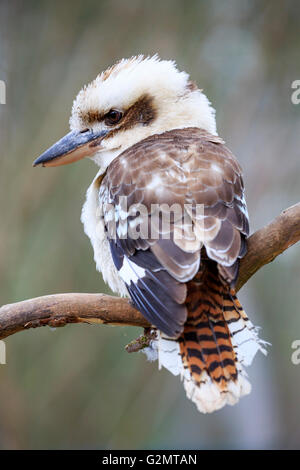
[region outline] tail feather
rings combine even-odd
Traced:
[[[230,331],[232,344],[236,352],[238,362],[243,366],[250,366],[257,352],[260,351],[266,356],[267,352],[266,347],[269,343],[260,339],[258,333],[259,328],[254,326],[247,316],[242,307],[233,290],[232,289],[228,295],[238,315],[233,314],[234,312],[224,311],[224,317],[228,325]]]
[[[186,303],[188,311],[188,318],[182,335],[179,339],[181,354],[184,366],[188,370],[196,385],[200,385],[203,380],[204,370],[210,379],[219,387],[221,391],[226,390],[228,381],[236,381],[238,373],[236,365],[237,358],[231,340],[231,336],[228,325],[224,316],[224,308],[229,311],[233,308],[232,303],[228,302],[226,287],[220,280],[217,271],[203,269],[188,285],[188,293]],[[234,308],[235,316],[239,315]]]
[[[243,367],[250,365],[258,349],[266,354],[265,347],[266,343],[258,338],[257,330],[248,318],[236,296],[234,290],[229,288],[220,278],[215,264],[211,263],[208,269],[204,267],[193,280],[189,282],[186,303],[188,311],[188,318],[184,328],[184,332],[178,340],[166,337],[160,332],[156,347],[158,352],[159,366],[165,367],[175,375],[181,375],[187,395],[196,405],[199,411],[204,413],[211,412],[221,408],[226,404],[235,405],[241,396],[248,394],[251,390],[251,386],[247,379],[247,375]]]

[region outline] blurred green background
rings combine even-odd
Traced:
[[[80,223],[80,214],[86,190],[96,172],[95,164],[86,161],[67,167],[46,170],[31,168],[33,159],[68,131],[68,120],[73,99],[80,88],[117,59],[139,53],[151,54],[157,52],[164,58],[174,58],[181,69],[187,70],[212,101],[217,110],[218,131],[243,165],[252,231],[268,222],[283,209],[299,200],[300,140],[300,107],[291,103],[291,83],[300,77],[300,6],[298,1],[254,1],[238,0],[218,1],[142,0],[1,1],[0,6],[0,78],[7,84],[7,104],[0,107],[0,305],[46,294],[64,292],[109,292],[95,268],[90,244]],[[111,448],[288,448],[300,448],[300,368],[291,363],[291,343],[300,337],[299,246],[291,249],[256,275],[239,294],[252,321],[262,327],[261,336],[272,343],[267,359],[259,354],[248,371],[253,387],[252,394],[233,407],[227,407],[212,415],[201,415],[187,399],[179,379],[149,363],[143,354],[128,355],[123,347],[141,332],[133,328],[89,326],[69,326],[53,331],[49,328],[28,331],[7,339],[7,365],[0,365],[0,448]]]

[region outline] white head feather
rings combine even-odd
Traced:
[[[146,124],[138,121],[131,127],[113,133],[105,138],[101,149],[97,154],[92,157],[95,161],[104,171],[110,162],[119,154],[127,148],[148,136],[179,128],[196,127],[204,129],[211,133],[216,134],[215,112],[207,98],[189,79],[189,75],[178,70],[174,61],[160,60],[158,56],[146,57],[141,55],[128,59],[123,59],[102,73],[92,82],[81,90],[74,101],[70,121],[71,130],[83,130],[88,127],[96,131],[108,128],[103,121],[86,122],[85,115],[98,113],[103,115],[113,109],[118,110],[124,113],[143,97],[147,96],[151,101],[154,112],[154,118]]]

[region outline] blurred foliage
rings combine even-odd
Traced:
[[[82,162],[69,167],[45,170],[31,168],[33,159],[66,132],[72,101],[80,87],[117,59],[139,53],[150,54],[157,52],[164,58],[174,58],[181,69],[187,69],[216,106],[219,133],[238,157],[244,169],[248,204],[253,230],[266,223],[283,209],[299,200],[300,147],[299,142],[300,107],[291,104],[291,82],[300,78],[299,57],[300,44],[299,25],[300,8],[298,1],[196,0],[166,0],[162,2],[134,0],[14,1],[0,0],[0,78],[7,83],[7,105],[0,105],[0,303],[4,304],[44,294],[62,292],[109,292],[95,269],[91,247],[80,224],[80,212],[86,190],[96,171],[92,162]],[[257,357],[249,372],[254,391],[234,408],[228,407],[212,415],[200,415],[186,398],[180,381],[145,360],[143,354],[127,355],[124,345],[140,333],[135,328],[74,326],[52,331],[48,328],[27,332],[7,339],[7,366],[0,366],[0,448],[197,448],[300,447],[300,408],[299,404],[300,368],[291,363],[291,342],[300,338],[299,247],[294,247],[271,265],[260,271],[242,291],[241,298],[252,320],[264,327],[261,336],[272,343],[268,357]]]

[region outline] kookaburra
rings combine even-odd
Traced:
[[[236,297],[234,287],[238,275],[239,261],[245,254],[249,227],[241,168],[216,131],[215,112],[207,98],[186,73],[178,70],[174,62],[141,55],[120,61],[102,73],[91,83],[80,91],[74,102],[70,122],[71,131],[37,159],[33,165],[56,166],[71,163],[86,157],[91,158],[100,168],[88,191],[82,214],[83,227],[92,244],[97,268],[112,290],[122,296],[129,296],[135,306],[159,332],[147,351],[149,357],[158,356],[159,364],[182,378],[187,395],[201,412],[211,412],[229,404],[235,404],[240,397],[250,392],[250,386],[243,367],[249,365],[258,350],[265,352],[264,343],[258,338],[257,331],[248,318]],[[169,223],[164,223],[164,215]]]

